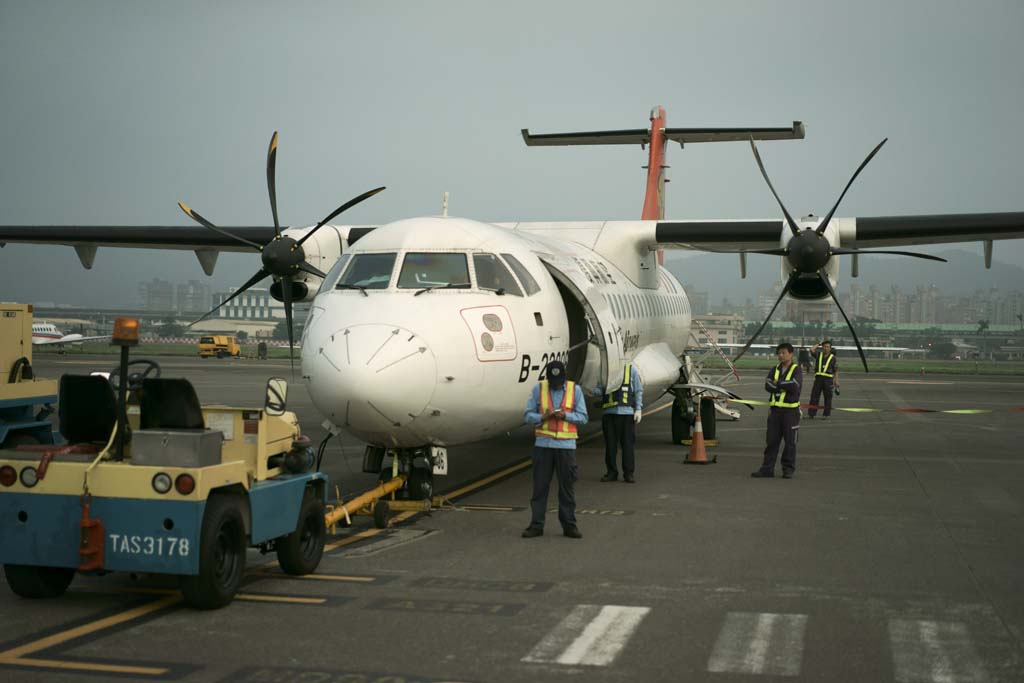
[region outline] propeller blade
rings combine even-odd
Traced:
[[[292,375],[294,379],[294,359],[293,352],[294,346],[293,333],[291,285],[292,281],[290,277],[283,277],[281,280],[281,288],[286,320],[289,344],[289,357],[291,365]]]
[[[256,243],[221,229],[214,225],[202,216],[188,206],[181,202],[177,202],[179,206],[184,213],[200,224],[218,233],[262,251],[262,246]]]
[[[207,318],[222,307],[251,287],[271,274],[262,268],[240,288],[218,305],[198,319],[189,323],[189,327]]]
[[[767,174],[755,143],[752,136],[750,142],[755,159],[763,177],[768,185],[771,191],[784,214],[793,234],[795,235],[799,234],[799,230],[794,220],[782,202],[775,190]]]
[[[852,335],[865,370],[865,373],[869,371],[865,355],[863,349],[855,331],[854,327],[844,311],[834,290],[827,276],[819,271],[818,276],[826,287],[848,326]]]
[[[342,205],[322,220],[311,230],[298,241],[296,245],[301,245],[318,230],[339,214],[386,189],[385,185],[364,193]]]
[[[309,274],[314,275],[323,279],[326,278],[326,274],[321,271],[305,261],[304,261],[297,265],[298,269],[303,271]]]
[[[701,247],[691,247],[695,250],[703,251],[711,253],[732,254],[760,254],[778,256],[786,256],[789,250],[785,248],[765,249],[761,250],[757,249],[737,249],[733,250],[721,249],[716,249]]]
[[[281,237],[276,197],[276,157],[278,141],[278,134],[275,130],[271,139],[268,150],[267,159],[267,179],[268,189],[276,236]]]
[[[948,262],[945,258],[916,252],[901,251],[895,250],[863,250],[848,248],[838,248],[831,251],[832,255],[854,254],[858,255],[881,254],[890,254],[907,256],[943,262]]]
[[[799,277],[800,273],[794,270],[785,284],[777,300],[761,325],[755,333],[737,355],[733,360],[734,363],[742,357],[750,347],[768,323],[772,315],[788,292],[795,279]]]
[[[845,195],[856,178],[863,169],[887,141],[886,137],[874,148],[856,170],[832,208],[817,229],[818,235],[823,234],[827,226]]]

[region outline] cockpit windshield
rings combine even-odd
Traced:
[[[470,288],[470,279],[467,258],[464,253],[424,253],[410,252],[405,256],[398,280],[398,288],[403,289],[413,288],[417,289],[430,288]]]
[[[510,294],[516,296],[523,296],[521,289],[506,266],[493,254],[480,253],[473,256],[477,282],[480,289],[495,291],[499,294]]]
[[[352,257],[351,263],[345,271],[343,276],[335,287],[342,288],[373,289],[386,289],[389,285],[397,254],[393,253],[381,253],[357,254]]]
[[[333,290],[339,278],[347,263],[351,259],[351,254],[343,254],[339,258],[328,272],[322,283],[318,293]]]

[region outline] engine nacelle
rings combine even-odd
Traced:
[[[306,261],[326,274],[344,251],[343,234],[347,234],[347,230],[326,224],[310,238],[302,244]],[[292,278],[292,300],[296,303],[312,301],[319,289],[322,282],[321,277],[300,271]],[[299,228],[289,228],[281,232],[298,241],[311,230],[313,226]],[[276,280],[270,287],[270,296],[279,301],[283,301],[282,283]]]
[[[790,287],[789,296],[799,300],[819,300],[829,297],[829,292],[816,273],[807,273],[800,276]],[[855,222],[849,219],[833,218],[826,228],[824,235],[833,249],[839,247],[844,236],[853,242],[855,231]],[[833,288],[837,287],[840,271],[840,256],[832,255],[822,269],[829,280]],[[799,230],[809,229],[816,230],[823,219],[812,216],[797,221]],[[788,279],[794,266],[784,256],[781,260],[781,275],[783,282]],[[786,247],[793,235],[789,228],[784,224],[780,240],[781,246]]]

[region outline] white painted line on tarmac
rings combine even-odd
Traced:
[[[606,666],[612,663],[624,648],[643,619],[651,610],[647,607],[632,607],[605,605],[577,605],[572,612],[540,641],[521,661],[528,662],[553,663],[568,665]]]
[[[959,622],[944,622],[925,620],[892,620],[889,624],[890,639],[894,661],[896,680],[900,683],[981,683],[989,679],[974,648],[966,625]]]
[[[708,671],[785,676],[798,676],[801,670],[807,615],[798,614],[751,613],[729,612],[708,662]]]

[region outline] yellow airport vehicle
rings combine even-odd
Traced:
[[[67,444],[23,444],[0,451],[0,554],[9,586],[22,597],[41,598],[61,596],[77,573],[121,571],[178,575],[186,603],[205,610],[230,604],[241,583],[248,546],[276,552],[282,570],[292,574],[311,574],[318,567],[324,548],[326,476],[315,470],[315,456],[293,413],[286,410],[287,382],[276,377],[268,381],[263,407],[201,406],[189,380],[161,378],[159,364],[148,360],[128,361],[128,347],[138,342],[138,321],[118,318],[112,343],[122,346],[120,369],[110,375],[63,375],[59,385],[59,429]]]
[[[210,357],[216,357],[220,358],[229,357],[238,358],[241,353],[241,348],[236,339],[233,335],[205,335],[200,337],[198,345],[198,355],[203,358]]]

